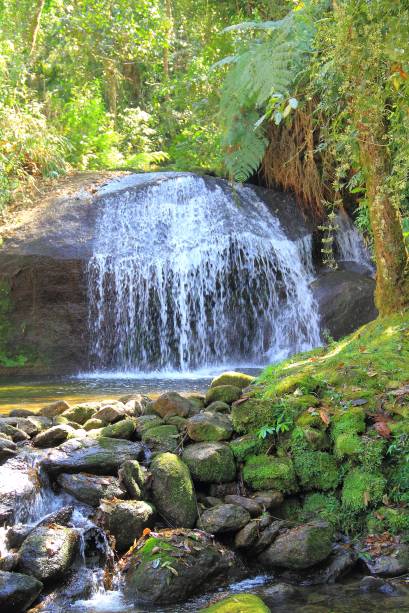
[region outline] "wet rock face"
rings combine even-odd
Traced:
[[[234,532],[244,527],[250,520],[250,514],[241,506],[233,504],[224,504],[212,508],[205,511],[200,517],[198,524],[202,529],[211,534],[215,534],[227,532]]]
[[[19,613],[27,610],[39,595],[44,585],[36,578],[20,573],[0,571],[0,613]]]
[[[79,501],[94,507],[99,505],[102,498],[125,498],[126,494],[125,489],[120,484],[117,478],[110,476],[95,476],[83,473],[75,474],[63,474],[58,475],[57,482],[61,488],[73,496]]]
[[[105,531],[108,531],[115,539],[115,547],[117,551],[124,552],[129,549],[135,540],[139,539],[144,529],[152,526],[155,518],[155,510],[153,506],[147,502],[128,500],[123,501],[115,500],[102,500],[98,514],[99,520]]]
[[[54,475],[64,472],[72,473],[87,472],[94,474],[111,475],[115,475],[123,461],[137,459],[143,457],[144,453],[143,447],[140,443],[104,437],[100,437],[97,441],[90,439],[77,439],[68,441],[49,453],[42,461],[42,465],[47,472]]]
[[[76,530],[56,525],[48,527],[40,527],[33,530],[25,540],[20,550],[18,567],[21,571],[34,577],[43,582],[52,581],[62,576],[70,567],[76,552],[79,540],[79,535]]]
[[[20,457],[13,457],[6,461],[0,468],[0,525],[12,525],[17,508],[26,504],[29,509],[30,502],[34,497],[39,489],[40,485],[35,473],[28,462]]]
[[[149,538],[139,547],[130,553],[124,575],[125,589],[125,596],[136,603],[140,602],[160,604],[171,604],[185,600],[195,593],[228,581],[242,573],[242,565],[233,553],[219,544],[214,543],[207,535],[197,531],[175,530],[169,530],[160,532]]]

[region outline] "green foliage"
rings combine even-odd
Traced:
[[[332,490],[336,488],[340,481],[340,474],[335,459],[330,453],[319,451],[307,451],[299,450],[294,453],[293,460],[296,474],[302,487],[306,490],[315,489],[324,491],[328,490]]]
[[[302,521],[310,521],[316,519],[317,516],[323,520],[328,522],[336,528],[339,528],[341,509],[340,503],[336,496],[329,494],[314,493],[306,495],[304,502],[302,509]]]
[[[342,504],[345,509],[354,512],[358,512],[363,511],[370,506],[374,506],[382,501],[385,490],[386,480],[381,473],[365,471],[357,468],[348,473],[344,481],[342,493]]]
[[[264,455],[254,455],[247,459],[243,469],[243,479],[253,490],[274,489],[287,493],[297,491],[298,488],[292,461],[288,458],[280,458]]]

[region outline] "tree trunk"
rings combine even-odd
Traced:
[[[29,56],[31,61],[34,57],[35,53],[37,44],[38,36],[40,29],[42,15],[45,5],[45,0],[37,0],[37,5],[34,14],[32,22],[29,33]]]
[[[375,301],[381,317],[401,310],[409,305],[409,263],[408,254],[404,240],[400,213],[387,188],[387,179],[390,172],[390,165],[387,147],[382,137],[384,133],[383,120],[377,120],[375,111],[370,118],[359,124],[361,162],[366,173],[366,184],[369,216],[374,239],[375,258],[377,269]]]

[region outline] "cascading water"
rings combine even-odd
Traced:
[[[338,253],[338,259],[342,262],[354,262],[360,265],[366,272],[374,273],[374,266],[369,252],[362,236],[354,225],[351,219],[345,211],[341,210],[336,217],[336,222],[337,230],[335,234],[335,240]]]
[[[215,365],[249,363],[261,363],[318,345],[320,341],[318,313],[309,285],[313,277],[311,254],[311,238],[307,236],[294,241],[287,239],[278,221],[250,187],[239,187],[236,192],[215,182],[210,186],[200,177],[186,175],[169,177],[159,183],[137,191],[127,190],[117,194],[108,194],[101,204],[93,253],[88,266],[89,312],[93,365],[95,369],[123,371],[186,370]]]

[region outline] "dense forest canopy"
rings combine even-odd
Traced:
[[[323,241],[327,259],[331,260],[331,230],[336,207],[351,204],[358,224],[373,244],[378,271],[377,303],[380,311],[387,314],[408,304],[408,257],[405,243],[409,222],[408,190],[409,8],[394,0],[307,0],[246,1],[132,0],[109,1],[101,0],[2,0],[0,7],[0,203],[5,206],[23,186],[40,176],[54,177],[73,169],[120,169],[147,170],[162,165],[170,169],[211,171],[243,182],[257,172],[264,183],[294,190],[304,208],[323,223],[328,236]]]

